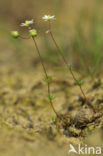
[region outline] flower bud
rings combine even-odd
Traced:
[[[31,38],[32,37],[36,37],[37,35],[37,30],[35,29],[33,29],[29,31],[30,33]]]
[[[19,37],[19,35],[18,31],[12,31],[11,33],[12,37],[17,38]]]

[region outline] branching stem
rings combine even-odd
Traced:
[[[19,38],[24,39],[30,39],[30,35],[29,37],[24,37],[20,35]]]

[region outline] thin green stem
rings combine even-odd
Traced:
[[[56,47],[64,62],[67,67],[68,65],[68,64],[62,52],[61,51],[61,50],[58,45],[55,39],[51,29],[51,24],[49,20],[49,32],[52,39]],[[89,105],[89,101],[88,101],[86,96],[83,90],[81,85],[78,85],[84,98],[88,105]],[[71,67],[70,69],[69,67],[69,70],[75,82],[76,81],[77,83],[77,79],[74,74]]]
[[[20,35],[19,38],[24,39],[30,39],[30,35],[29,37],[24,37]]]
[[[36,42],[35,37],[32,37],[33,40],[38,54],[41,62],[41,64],[43,68],[46,79],[48,79],[49,78],[45,68],[44,63],[39,50],[38,46]],[[51,106],[57,117],[59,116],[55,109],[53,105],[53,103],[51,99],[49,99]],[[51,93],[50,90],[50,83],[47,83],[48,89],[48,97],[49,97]]]

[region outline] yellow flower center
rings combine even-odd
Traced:
[[[27,25],[29,23],[27,19],[25,22]]]

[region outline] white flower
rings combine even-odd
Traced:
[[[35,22],[34,21],[33,19],[31,20],[26,20],[25,23],[21,23],[21,26],[23,26],[27,27]]]
[[[47,21],[56,19],[54,15],[53,16],[47,15],[45,15],[41,18],[45,21]]]

